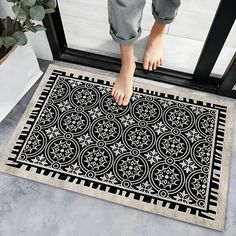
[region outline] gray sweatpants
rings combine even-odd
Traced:
[[[141,26],[141,20],[143,15],[143,11],[146,1],[147,0],[108,0],[108,20],[110,27],[110,34],[114,41],[120,44],[126,44],[131,43],[137,40],[140,36],[142,31]],[[178,9],[181,3],[181,0],[152,0],[151,8],[154,19],[163,24],[168,24],[172,22],[175,18],[177,14]]]

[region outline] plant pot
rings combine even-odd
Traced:
[[[16,46],[9,51],[0,61],[0,123],[6,116],[26,93],[32,86],[40,77],[44,73],[40,69],[36,56],[29,40],[25,46]]]

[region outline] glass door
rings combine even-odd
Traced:
[[[141,37],[134,43],[136,60],[140,64],[137,73],[147,78],[156,79],[161,81],[204,90],[215,91],[222,83],[221,79],[225,72],[227,67],[232,59],[236,49],[236,26],[234,23],[235,17],[236,1],[232,0],[181,0],[181,4],[175,21],[166,26],[164,38],[164,65],[156,71],[144,76],[142,69],[143,56],[146,44],[151,27],[154,21],[151,10],[152,0],[146,0],[141,26],[142,30]],[[107,5],[107,0],[58,0],[57,12],[46,18],[44,22],[49,28],[47,33],[51,47],[53,51],[55,59],[59,59],[68,61],[73,60],[86,65],[86,60],[82,58],[88,56],[90,60],[95,60],[97,67],[105,67],[104,63],[114,63],[109,67],[115,71],[119,71],[119,66],[115,65],[119,60],[120,56],[119,51],[119,45],[113,41],[109,33],[109,29]],[[196,86],[196,82],[201,84]]]
[[[167,25],[164,40],[164,45],[165,57],[163,67],[184,72],[193,73],[199,57],[212,22],[218,6],[221,0],[182,0],[176,19],[171,24]],[[109,27],[107,17],[107,0],[58,0],[59,8],[61,13],[62,21],[65,32],[67,43],[69,48],[84,50],[90,52],[98,53],[104,55],[119,57],[119,49],[114,41],[113,42],[109,34]],[[135,53],[138,60],[141,64],[147,38],[154,20],[151,11],[151,6],[152,0],[146,0],[146,4],[144,9],[142,23],[142,34],[140,38],[135,44]],[[224,50],[219,58],[218,63],[213,72],[222,76],[226,66],[225,63],[231,59],[236,47],[236,38],[231,33]],[[236,27],[232,30],[236,33]]]

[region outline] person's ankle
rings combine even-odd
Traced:
[[[133,57],[122,57],[121,60],[121,65],[131,65],[135,64],[135,58]]]
[[[135,67],[136,65],[135,61],[133,60],[129,60],[131,61],[124,61],[121,63],[121,67],[124,68],[130,69]]]

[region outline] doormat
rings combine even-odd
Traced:
[[[140,78],[136,78],[134,85],[134,92],[129,105],[124,107],[116,104],[111,94],[112,85],[116,78],[98,74],[50,64],[40,84],[28,106],[11,139],[5,152],[0,160],[0,170],[3,172],[114,202],[180,220],[223,231],[225,214],[233,119],[234,103],[217,96],[211,98],[160,88],[158,86],[142,83]]]

